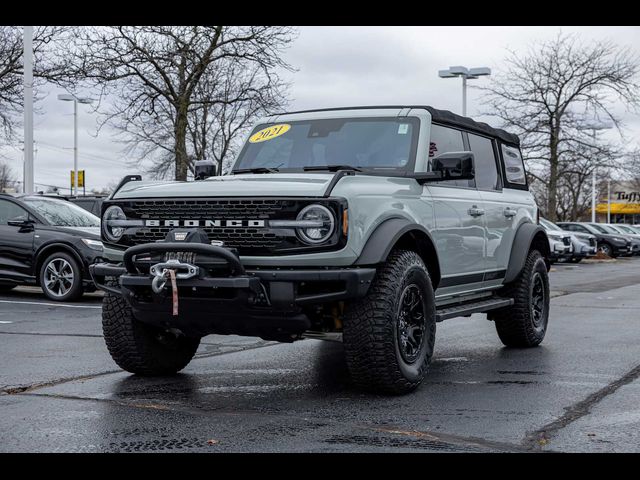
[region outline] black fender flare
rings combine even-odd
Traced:
[[[385,261],[394,246],[402,236],[408,232],[417,230],[426,235],[434,246],[435,245],[431,236],[427,229],[421,225],[412,222],[405,218],[400,218],[396,217],[385,220],[374,230],[367,240],[358,258],[354,264],[357,265],[373,265],[381,263]]]
[[[509,261],[504,280],[504,284],[509,283],[516,279],[524,266],[527,256],[536,237],[542,236],[544,239],[544,243],[541,243],[542,253],[547,263],[550,251],[548,238],[544,229],[538,224],[528,222],[520,225],[516,232],[512,246]]]

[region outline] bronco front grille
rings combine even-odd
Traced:
[[[295,216],[295,202],[291,200],[273,199],[168,199],[166,200],[144,200],[132,201],[126,213],[128,218],[155,219],[203,220],[208,219],[263,220]],[[241,254],[249,255],[273,251],[287,239],[265,228],[233,227],[200,227],[206,232],[210,240],[222,240],[225,246],[238,249]],[[139,228],[130,238],[130,242],[134,244],[153,242],[164,239],[169,231],[175,227],[163,226]]]
[[[300,243],[293,229],[269,228],[268,224],[270,220],[295,220],[299,211],[308,203],[321,203],[335,212],[336,218],[340,218],[342,207],[340,203],[329,199],[267,198],[200,198],[196,199],[184,198],[169,199],[135,200],[118,202],[128,219],[137,219],[157,221],[143,227],[133,227],[126,230],[124,235],[118,243],[123,246],[127,246],[164,240],[169,231],[179,227],[166,225],[166,221],[177,221],[181,228],[190,219],[206,232],[210,240],[223,241],[225,247],[237,249],[240,255],[264,255],[280,252],[284,253],[302,249],[333,249],[344,244],[337,229],[335,237],[325,245],[317,247],[309,247]],[[255,226],[252,221],[264,221],[264,226]],[[234,226],[228,225],[229,221],[234,221]]]

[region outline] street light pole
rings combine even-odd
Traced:
[[[467,77],[463,75],[462,80],[462,115],[466,117],[467,107]]]
[[[462,77],[462,115],[467,116],[467,80],[472,79],[476,79],[482,76],[486,76],[491,75],[491,69],[487,67],[468,68],[463,66],[452,66],[445,70],[440,70],[438,74],[440,78],[447,78]]]
[[[596,178],[597,164],[595,161],[592,174],[592,211],[591,222],[596,224]],[[594,145],[596,141],[596,129],[594,128],[592,133]]]
[[[23,192],[29,194],[33,193],[34,189],[34,183],[33,152],[34,148],[33,141],[33,26],[25,26],[23,33],[23,53],[24,71],[23,75],[24,93],[24,158],[23,181]]]
[[[608,204],[607,219],[607,223],[611,223],[611,181],[609,178],[607,181],[607,192]]]
[[[78,133],[77,110],[77,99],[74,99],[74,160],[74,177],[73,194],[76,195],[78,194]]]
[[[578,130],[591,130],[592,134],[592,138],[594,147],[595,147],[597,139],[597,131],[600,130],[610,129],[614,127],[611,123],[601,122],[593,122],[588,124],[578,127]],[[596,181],[597,165],[597,161],[594,156],[593,162],[592,181],[592,191],[591,214],[591,222],[596,224]]]
[[[67,94],[59,94],[58,99],[62,101],[73,101],[74,105],[74,164],[73,168],[74,176],[73,174],[72,194],[77,195],[78,193],[78,112],[77,103],[88,104],[92,103],[92,100],[87,98],[78,98],[73,95]]]

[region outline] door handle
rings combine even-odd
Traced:
[[[474,206],[468,209],[468,214],[473,217],[476,217],[481,216],[485,214],[485,210],[483,209],[481,209],[474,205]]]
[[[506,207],[503,212],[504,216],[508,218],[511,218],[517,215],[517,211],[510,208],[511,207]]]

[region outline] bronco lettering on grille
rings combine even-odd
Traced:
[[[162,226],[169,227],[198,227],[202,226],[207,227],[252,227],[256,228],[265,227],[265,220],[214,220],[185,220],[169,219],[165,220],[147,219],[145,222],[145,226],[150,227],[158,227]]]

